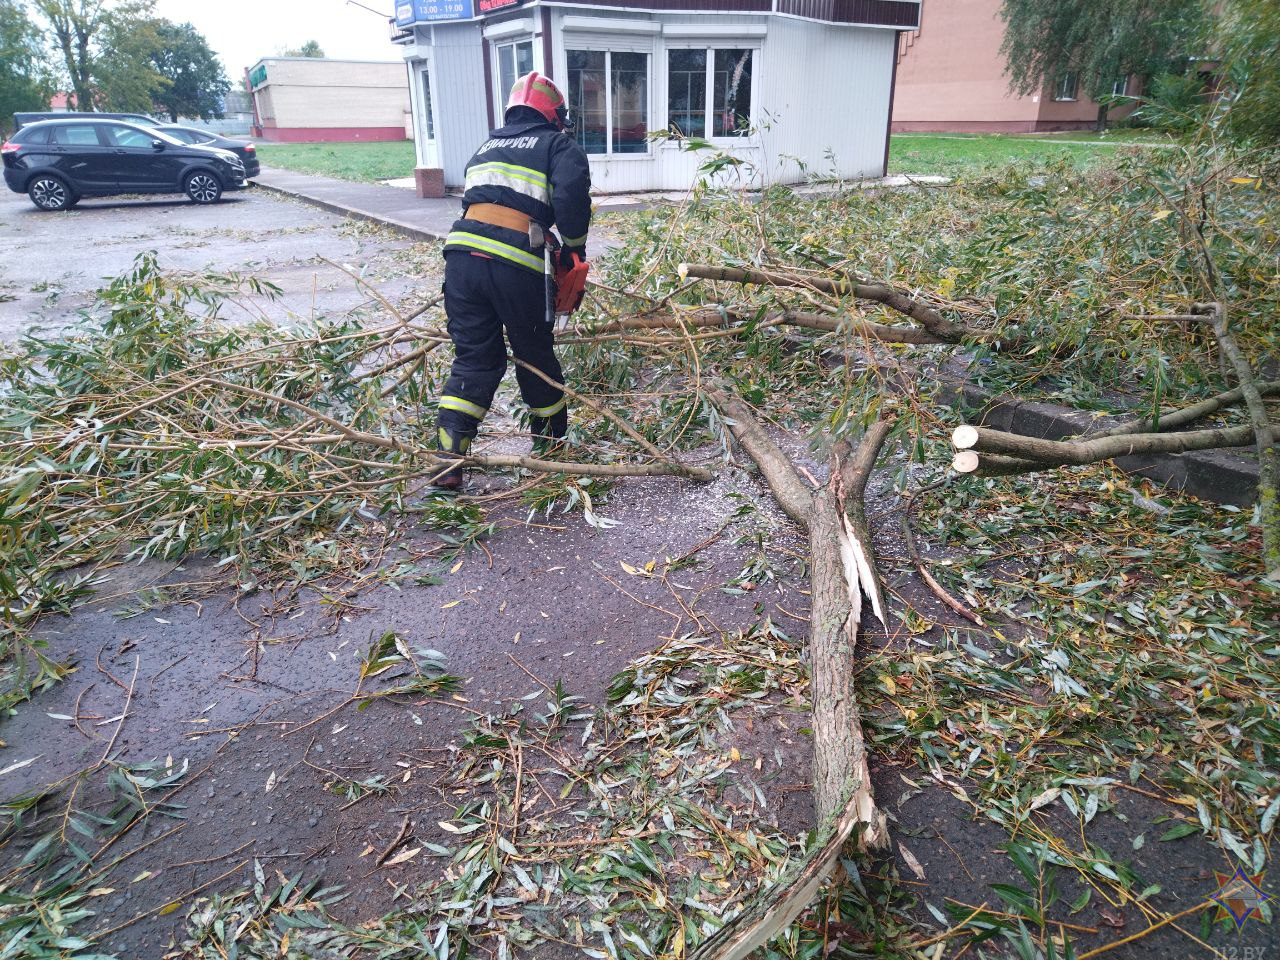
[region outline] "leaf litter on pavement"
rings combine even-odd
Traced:
[[[915,383],[896,403],[902,452],[890,466],[896,495],[914,487],[929,571],[988,624],[983,628],[902,600],[884,645],[861,653],[859,693],[879,762],[896,761],[914,789],[944,791],[1003,832],[1013,883],[993,884],[986,903],[957,904],[920,887],[924,914],[907,910],[913,884],[890,865],[853,855],[815,909],[768,949],[775,957],[914,956],[1008,948],[1027,960],[1069,954],[1072,938],[1124,923],[1123,907],[1192,939],[1207,939],[1213,911],[1202,909],[1199,933],[1178,924],[1162,876],[1141,875],[1133,855],[1202,840],[1254,873],[1265,865],[1280,810],[1277,770],[1277,591],[1260,580],[1252,515],[1153,490],[1103,465],[1028,478],[933,483],[936,433],[952,416],[928,407],[939,351],[914,356],[843,333],[800,339],[761,322],[777,291],[689,289],[676,280],[677,259],[752,263],[758,252],[852,269],[911,287],[947,310],[1058,338],[1041,359],[978,350],[978,375],[997,387],[1095,408],[1160,409],[1172,369],[1191,373],[1190,393],[1214,390],[1192,344],[1113,308],[1156,309],[1173,268],[1166,224],[1149,216],[1146,159],[1090,180],[1060,169],[1003,172],[947,190],[809,197],[776,190],[756,205],[722,197],[637,216],[609,271],[621,294],[600,291],[591,321],[608,325],[640,304],[727,307],[749,317],[735,336],[590,331],[565,339],[578,388],[624,411],[643,439],[675,453],[730,453],[722,423],[698,395],[704,368],[714,366],[779,426],[852,435],[888,404],[882,382]],[[5,702],[10,708],[67,675],[30,637],[37,617],[77,606],[121,555],[173,557],[204,549],[224,559],[246,594],[282,580],[343,615],[361,590],[383,582],[430,584],[502,526],[484,499],[422,499],[414,457],[338,441],[322,449],[297,439],[311,423],[281,398],[379,434],[423,432],[440,370],[440,330],[410,318],[373,329],[349,317],[287,332],[193,320],[189,306],[213,307],[252,280],[235,277],[168,277],[146,257],[103,296],[110,320],[66,343],[31,339],[7,361],[5,520],[21,535],[8,538],[6,667],[21,681]],[[684,956],[757,890],[782,878],[812,838],[774,822],[770,789],[808,777],[786,739],[802,744],[809,689],[801,649],[757,608],[758,623],[738,632],[681,634],[636,659],[595,708],[557,685],[473,722],[437,785],[451,805],[441,844],[406,836],[386,854],[423,875],[397,888],[397,909],[380,920],[346,925],[329,912],[351,894],[255,865],[251,888],[195,890],[156,909],[186,916],[173,957],[516,956],[554,951],[623,958]],[[112,768],[120,809],[76,816],[73,790],[65,822],[0,882],[2,958],[93,957],[94,945],[76,933],[109,878],[72,834],[107,835],[168,809],[146,794],[188,774],[172,760],[153,771]],[[1265,355],[1276,332],[1261,320],[1275,304],[1267,193],[1251,186],[1229,199],[1240,226],[1231,254],[1251,348]],[[381,634],[366,653],[358,687],[338,709],[450,693],[456,682],[436,656]],[[517,477],[506,495],[540,521],[573,508],[599,529],[613,480]],[[797,563],[766,526],[741,532],[759,505],[746,498],[733,518],[754,555],[721,589],[746,595]],[[1090,839],[1087,828],[1118,814],[1126,793],[1157,802],[1163,812],[1119,850]],[[635,450],[606,416],[575,415],[574,449],[605,461]],[[330,786],[355,802],[387,787],[387,779],[334,773]],[[130,615],[219,586],[215,580],[140,596]],[[741,752],[733,734],[750,723],[775,732],[776,752]],[[440,531],[439,545],[418,551],[401,543],[407,517]],[[47,811],[50,798],[16,797],[7,808],[16,829]],[[622,576],[653,577],[655,568],[637,558]],[[60,544],[53,557],[30,546],[41,533]],[[903,862],[919,878],[921,862],[899,841]],[[1063,876],[1083,889],[1065,902]]]

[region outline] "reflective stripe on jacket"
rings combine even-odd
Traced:
[[[495,130],[467,164],[463,218],[455,222],[445,244],[445,250],[471,250],[497,257],[541,273],[543,269],[543,249],[529,245],[528,234],[466,218],[466,208],[475,203],[495,203],[524,213],[546,230],[555,224],[566,247],[585,247],[591,216],[589,164],[585,153],[578,143],[546,121],[512,123]]]

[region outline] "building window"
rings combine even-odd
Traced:
[[[578,117],[574,136],[588,154],[630,154],[647,152],[649,55],[644,53],[601,51],[567,50],[569,102]]]
[[[749,49],[670,50],[668,57],[668,127],[676,134],[688,137],[706,136],[709,130],[711,137],[746,136],[752,121],[752,83],[753,51]]]
[[[752,50],[719,49],[715,51],[713,137],[745,136],[749,132],[751,113]]]
[[[1128,91],[1128,77],[1124,77],[1114,81],[1112,89],[1112,96],[1119,97],[1126,96]]]
[[[1073,101],[1077,100],[1078,84],[1078,73],[1071,71],[1062,75],[1055,86],[1053,96],[1054,101]]]
[[[426,140],[435,140],[433,110],[430,75],[429,69],[425,68],[421,71],[422,85],[422,106]]]
[[[503,111],[508,98],[517,79],[533,70],[533,43],[529,40],[497,45],[498,80],[499,114]]]
[[[706,133],[706,90],[707,50],[671,50],[668,55],[668,123],[672,132],[683,137],[704,137]]]

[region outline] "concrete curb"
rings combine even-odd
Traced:
[[[1170,490],[1183,492],[1202,499],[1240,507],[1250,507],[1256,500],[1259,471],[1256,459],[1227,450],[1211,450],[1180,454],[1147,455],[1118,458],[1114,461],[1122,470],[1158,481]],[[943,376],[939,400],[949,406],[978,410],[981,424],[1005,431],[1038,438],[1059,439],[1075,435],[1099,424],[1098,418],[1068,407],[996,395],[962,379]]]
[[[288,189],[254,180],[252,183],[254,188],[278,195],[292,198],[335,214],[374,223],[380,224],[410,239],[418,241],[442,241],[444,236],[391,217],[349,205],[338,203],[295,190]]]

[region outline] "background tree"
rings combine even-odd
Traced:
[[[316,40],[309,40],[299,48],[290,48],[285,50],[283,56],[314,58],[325,58],[325,53]]]
[[[157,29],[163,21],[141,17],[131,18],[112,17],[108,21],[101,40],[100,53],[93,70],[97,109],[122,112],[150,113],[169,85],[168,79],[158,72],[152,59],[161,42]]]
[[[1178,62],[1203,51],[1204,0],[1029,0],[1003,0],[1001,14],[1006,26],[1002,49],[1012,92],[1023,95],[1042,94],[1072,72],[1078,74],[1080,90],[1099,102],[1097,123],[1099,130],[1106,127],[1114,83],[1133,74],[1144,78],[1165,72],[1181,72],[1172,69]]]
[[[28,17],[25,8],[15,0],[0,0],[0,131],[6,131],[15,111],[41,111],[47,108],[52,90],[51,79],[45,66],[45,58],[40,32]]]
[[[151,0],[33,0],[34,9],[41,15],[50,41],[59,52],[76,109],[83,111],[112,107],[124,111],[147,110],[150,105],[152,95],[164,86],[164,80],[151,67],[149,55],[156,42]]]
[[[1280,143],[1280,0],[1231,0],[1224,5],[1218,31],[1218,46],[1226,72],[1223,84],[1226,94],[1232,99],[1228,116],[1230,130],[1238,136],[1263,143]]]
[[[174,123],[182,116],[212,119],[223,115],[224,103],[231,86],[217,57],[203,36],[190,24],[177,24],[162,20],[157,23],[155,30],[158,42],[150,57],[154,70],[167,80],[167,84],[155,99],[156,107],[168,113]]]

